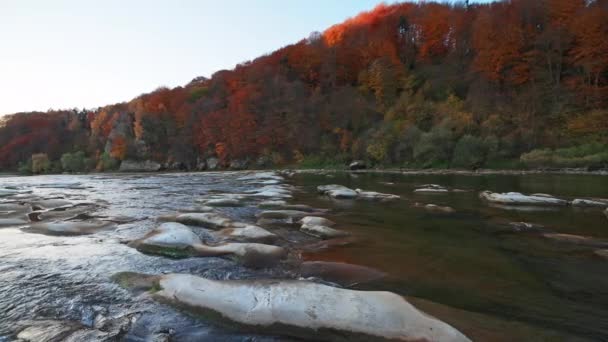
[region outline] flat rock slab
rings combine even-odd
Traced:
[[[72,236],[93,234],[100,231],[113,228],[116,225],[106,222],[51,222],[49,223],[37,223],[21,229],[26,232],[42,234],[46,235],[63,236]]]
[[[305,281],[218,281],[185,274],[170,274],[158,277],[158,286],[161,290],[154,293],[154,298],[172,304],[187,308],[210,318],[215,318],[227,324],[236,324],[246,328],[259,329],[288,336],[327,340],[356,340],[367,341],[371,338],[379,338],[406,341],[470,341],[467,337],[452,327],[420,311],[410,304],[402,297],[393,293],[376,291],[364,292],[337,288]]]
[[[541,194],[526,195],[517,192],[499,193],[495,193],[488,191],[482,191],[479,196],[482,199],[492,203],[511,205],[522,205],[555,206],[565,206],[569,204],[568,201],[550,196],[551,195]]]

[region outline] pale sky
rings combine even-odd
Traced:
[[[381,0],[102,0],[0,0],[0,115],[24,111],[72,108],[90,108],[125,101],[161,86],[173,87],[186,84],[196,76],[209,76],[217,70],[233,68],[237,63],[249,60],[306,37],[313,31],[320,31],[362,11],[371,9]]]

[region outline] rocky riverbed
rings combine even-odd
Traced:
[[[290,339],[339,340],[428,340],[432,341],[570,339],[600,339],[608,337],[608,325],[601,319],[608,311],[607,277],[602,273],[607,264],[608,238],[606,217],[608,190],[603,176],[482,175],[415,175],[307,171],[255,172],[254,171],[168,174],[118,174],[0,178],[0,308],[0,341],[114,341],[283,340]]]

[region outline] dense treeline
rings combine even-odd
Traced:
[[[422,167],[457,167],[504,166],[506,160],[534,164],[587,165],[608,163],[608,0],[510,0],[481,5],[449,5],[429,2],[383,5],[270,54],[214,74],[210,79],[199,77],[183,87],[162,88],[129,101],[93,110],[51,111],[47,113],[20,113],[5,117],[0,130],[0,168],[43,171],[111,169],[124,159],[154,160],[170,167],[187,169],[204,168],[209,158],[217,158],[221,167],[263,166],[293,164],[308,166],[362,159],[378,165]]]

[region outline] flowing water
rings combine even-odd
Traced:
[[[329,209],[326,217],[337,223],[337,228],[351,233],[356,239],[352,244],[302,252],[304,260],[338,261],[372,267],[386,273],[386,278],[353,286],[363,290],[388,290],[404,295],[417,307],[449,323],[475,340],[608,340],[608,260],[593,254],[608,238],[608,221],[600,209],[505,207],[490,206],[479,199],[479,191],[546,193],[568,199],[590,197],[608,198],[608,177],[588,175],[417,175],[362,173],[297,173],[285,181],[297,187],[290,202]],[[177,272],[194,274],[213,279],[293,278],[298,276],[287,268],[250,269],[223,258],[199,258],[173,259],[143,254],[123,243],[142,236],[157,224],[156,217],[192,207],[196,199],[209,194],[240,193],[260,186],[239,180],[243,172],[129,175],[71,175],[0,178],[0,187],[23,191],[22,197],[51,198],[61,197],[74,203],[95,203],[95,215],[119,222],[113,228],[82,236],[48,236],[13,227],[0,228],[0,341],[11,341],[20,330],[43,320],[58,320],[90,327],[98,326],[100,320],[116,320],[123,330],[117,339],[142,342],[160,334],[167,334],[175,341],[201,341],[284,340],[280,337],[232,330],[189,315],[118,286],[109,278],[112,274],[125,271],[153,274]],[[316,185],[334,184],[400,195],[400,200],[388,203],[359,200],[334,200],[317,195]],[[254,223],[259,210],[252,201],[247,206],[216,209],[238,221]],[[592,245],[556,241],[543,237],[548,231],[594,237]],[[265,227],[291,240],[291,244],[316,240],[293,232],[295,226]],[[415,193],[414,188],[427,183],[439,184],[453,191],[445,193]],[[453,207],[454,213],[430,211],[416,203]],[[511,222],[528,222],[536,229],[520,231]],[[0,199],[0,203],[16,200],[10,196]]]

